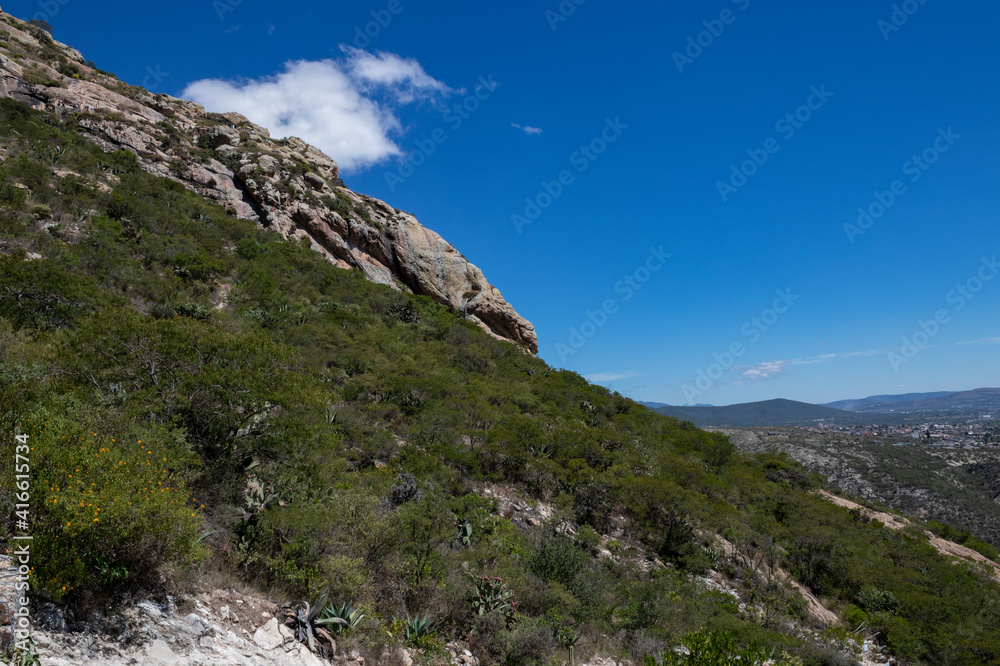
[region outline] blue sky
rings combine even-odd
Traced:
[[[411,212],[473,260],[539,332],[541,357],[638,399],[675,404],[725,404],[782,397],[818,403],[873,394],[1000,386],[999,267],[1000,119],[1000,5],[982,2],[763,3],[758,0],[659,3],[556,0],[518,3],[399,0],[338,3],[205,0],[162,3],[68,0],[7,1],[4,10],[24,19],[47,16],[58,38],[125,80],[176,96],[187,92],[206,104],[244,105],[273,123],[295,128],[341,163],[347,185]]]

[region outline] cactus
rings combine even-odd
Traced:
[[[458,530],[457,542],[463,547],[467,547],[471,546],[471,540],[473,532],[472,524],[467,518],[463,518],[461,521],[455,524]]]
[[[500,577],[482,577],[472,576],[475,594],[472,604],[474,612],[478,615],[484,615],[495,611],[499,612],[504,616],[508,629],[517,622],[517,609],[518,603],[514,594],[503,582]]]

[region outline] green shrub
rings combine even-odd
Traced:
[[[470,636],[470,646],[481,662],[499,664],[506,666],[539,666],[547,663],[556,646],[551,629],[543,624],[531,623],[512,629],[507,626],[502,615],[494,612],[476,618]]]
[[[660,661],[650,656],[643,657],[643,666],[758,666],[769,659],[771,653],[758,645],[741,646],[737,642],[734,635],[728,632],[711,632],[703,630],[684,637],[683,645],[687,648],[687,653],[669,652],[663,655]]]
[[[55,599],[100,599],[129,589],[137,590],[158,585],[161,567],[168,562],[193,563],[204,554],[196,539],[202,523],[202,507],[184,485],[193,459],[169,432],[150,428],[146,440],[122,439],[97,431],[85,432],[78,424],[56,417],[29,421],[32,464],[34,472],[32,503],[37,512],[33,520],[33,588],[43,590]]]
[[[901,604],[898,598],[890,591],[873,587],[869,587],[862,590],[857,599],[858,605],[868,613],[880,613],[896,614],[900,609]]]
[[[567,586],[571,584],[576,577],[589,561],[589,557],[585,551],[575,545],[570,538],[553,532],[549,532],[538,539],[534,551],[531,555],[530,564],[531,570],[542,579],[548,581],[555,581]]]
[[[845,609],[842,616],[844,623],[849,630],[855,630],[868,619],[868,614],[860,608],[853,604],[849,604]]]
[[[8,183],[0,183],[0,206],[11,209],[20,210],[24,207],[26,200],[26,193],[23,189],[16,187],[12,184]]]
[[[201,321],[208,321],[211,317],[212,313],[210,309],[200,303],[190,302],[178,306],[175,310],[176,314],[182,317],[186,317]]]

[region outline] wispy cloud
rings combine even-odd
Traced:
[[[793,366],[818,364],[841,358],[849,358],[878,355],[886,353],[887,349],[872,349],[870,350],[827,354],[809,357],[761,362],[748,367],[742,367],[736,366],[735,369],[741,371],[741,375],[752,381],[770,379],[782,374],[786,367]]]
[[[789,361],[770,361],[756,364],[744,370],[741,374],[751,380],[761,380],[771,378],[781,373],[785,366],[789,364]]]
[[[591,374],[586,376],[587,381],[596,383],[607,382],[637,377],[642,374],[633,370],[622,372],[607,372]]]
[[[971,341],[959,342],[955,344],[961,345],[984,344],[1000,344],[1000,337],[989,337]]]
[[[541,134],[543,130],[541,128],[530,126],[523,126],[517,123],[512,122],[511,126],[522,131],[527,134],[534,135]]]
[[[298,60],[285,63],[284,70],[273,76],[232,81],[209,79],[192,82],[181,94],[215,112],[234,111],[267,128],[275,136],[297,136],[315,145],[336,160],[344,171],[361,169],[402,153],[394,138],[402,133],[403,125],[397,114],[402,106],[427,102],[435,104],[457,91],[427,74],[416,60],[385,52],[373,53],[350,47],[340,47],[344,57],[317,61]]]
[[[877,348],[864,351],[850,352],[835,355],[837,356],[848,357],[858,357],[867,356],[884,355],[891,350],[884,348]]]

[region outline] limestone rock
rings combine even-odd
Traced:
[[[209,623],[194,612],[184,618],[182,625],[183,630],[196,638],[214,635],[215,632]]]
[[[240,135],[237,130],[229,127],[217,126],[209,129],[203,134],[211,146],[215,148],[225,145],[236,146],[240,144]]]
[[[254,220],[290,239],[308,238],[312,247],[337,267],[359,269],[371,281],[425,295],[461,313],[491,335],[521,344],[537,354],[537,337],[532,325],[515,311],[481,271],[438,234],[423,226],[412,216],[378,200],[355,193],[342,186],[336,161],[297,137],[273,140],[268,131],[236,113],[211,114],[192,102],[134,88],[86,66],[79,54],[68,46],[54,45],[78,64],[82,78],[67,78],[47,63],[36,60],[22,64],[0,55],[0,94],[66,118],[75,117],[80,132],[109,152],[125,148],[137,154],[141,168],[155,175],[173,179],[189,189],[215,201],[240,218]],[[13,40],[37,49],[37,41],[7,14],[0,14],[0,21]],[[59,86],[45,86],[26,80],[26,69],[39,70]],[[205,158],[204,147],[212,148],[219,159]],[[228,165],[239,163],[236,174]]]
[[[284,642],[284,638],[279,631],[277,619],[272,617],[268,622],[256,631],[253,637],[253,641],[261,648],[267,650],[272,650],[280,646]]]
[[[160,640],[156,640],[149,645],[146,652],[147,658],[144,663],[153,666],[171,666],[178,663],[180,659],[164,641]]]

